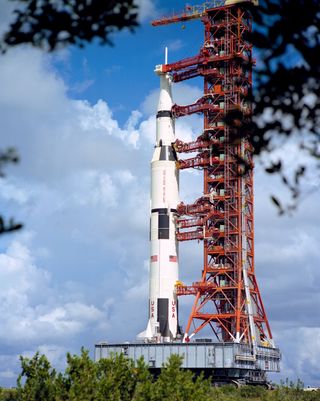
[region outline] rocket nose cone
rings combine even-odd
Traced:
[[[158,107],[158,111],[171,110],[171,109],[173,105],[171,87],[171,77],[167,74],[161,74],[160,77],[160,93]]]

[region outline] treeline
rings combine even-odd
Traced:
[[[181,357],[174,355],[170,358],[158,377],[153,378],[144,362],[140,360],[136,366],[132,360],[121,355],[95,362],[91,360],[87,351],[83,350],[80,356],[67,354],[67,367],[63,373],[58,373],[50,364],[46,357],[37,353],[32,359],[21,357],[22,370],[17,381],[17,389],[0,389],[0,401],[204,401],[208,400],[217,401],[239,401],[243,400],[260,401],[313,401],[320,400],[320,392],[306,392],[302,390],[300,384],[296,385],[287,383],[271,391],[259,386],[245,386],[238,389],[231,385],[218,388],[212,387],[211,382],[201,376],[194,377],[192,373],[181,369]]]

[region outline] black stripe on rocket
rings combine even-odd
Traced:
[[[166,213],[168,212],[162,213],[159,212],[158,215],[158,239],[169,239],[170,237],[170,216]]]
[[[157,213],[158,215],[158,239],[173,239],[175,238],[170,238],[170,216],[168,213],[168,209],[166,208],[159,208],[157,209],[152,209],[151,213]],[[170,209],[170,212],[176,213],[176,209]]]
[[[155,208],[151,210],[151,213],[157,213],[158,215],[158,239],[170,239],[170,234],[168,238],[166,234],[164,234],[168,231],[164,231],[160,233],[160,228],[163,230],[169,230],[169,235],[170,233],[170,226],[169,215],[167,215],[169,209],[165,208]],[[149,232],[149,239],[151,242],[151,219],[150,217]],[[173,213],[177,213],[177,210],[171,208],[169,211]],[[159,216],[167,216],[167,218],[161,217]]]
[[[158,160],[165,161],[176,161],[177,159],[177,155],[175,149],[171,146],[166,145],[164,146],[162,145],[162,141],[161,139],[159,145],[161,148],[160,155],[160,159]],[[169,110],[160,110],[162,111],[158,111],[156,118],[167,117],[171,118],[171,120],[173,116],[171,111]]]
[[[172,146],[161,146],[160,153],[160,161],[176,161],[176,154]]]
[[[163,111],[158,111],[156,117],[157,118],[165,117],[169,117],[172,118],[172,112],[169,110],[161,110]]]
[[[159,328],[160,332],[163,337],[170,337],[169,323],[168,321],[169,303],[169,299],[167,298],[158,298],[157,303],[157,316],[159,324]]]
[[[170,332],[169,325],[169,313],[173,315],[176,313],[178,314],[178,307],[177,301],[172,301],[172,305],[169,305],[169,299],[167,298],[158,298],[157,301],[157,320],[159,323],[159,330],[162,336],[165,337],[169,337],[173,334]],[[181,328],[179,325],[178,315],[177,316],[177,333],[181,335]],[[170,311],[169,309],[170,306]]]

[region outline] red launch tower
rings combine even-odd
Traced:
[[[195,300],[185,329],[184,342],[188,342],[192,336],[209,327],[220,342],[246,343],[252,345],[254,351],[257,346],[274,347],[271,332],[255,276],[254,255],[253,168],[252,153],[252,133],[245,131],[252,117],[252,107],[249,100],[252,89],[252,45],[247,38],[252,29],[252,21],[248,5],[249,1],[230,0],[226,2],[218,0],[199,6],[188,6],[182,14],[154,21],[152,25],[157,26],[199,18],[204,25],[204,42],[198,55],[173,63],[162,65],[162,71],[171,73],[174,82],[179,82],[201,76],[204,80],[204,95],[193,104],[183,106],[173,105],[172,113],[177,118],[196,113],[202,113],[204,117],[203,131],[193,142],[187,143],[178,140],[173,144],[177,153],[185,156],[177,161],[179,169],[195,168],[203,170],[203,194],[191,204],[181,203],[177,209],[177,237],[178,241],[203,240],[203,267],[199,275],[199,280],[188,286],[180,284],[176,285],[177,295],[195,295]]]

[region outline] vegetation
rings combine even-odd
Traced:
[[[174,354],[168,361],[157,378],[153,378],[143,360],[139,361],[137,365],[131,360],[122,355],[113,357],[95,362],[90,359],[88,351],[82,350],[80,356],[67,354],[67,367],[63,373],[59,373],[54,370],[45,356],[36,353],[32,359],[21,357],[21,364],[22,370],[19,376],[16,389],[0,389],[0,401],[207,401],[239,401],[243,400],[256,401],[320,401],[320,391],[308,392],[303,391],[301,381],[296,384],[287,382],[283,383],[274,390],[269,390],[260,386],[244,386],[239,389],[232,385],[216,388],[212,386],[210,381],[200,376],[196,377],[189,371],[181,370],[181,358]]]
[[[19,156],[14,148],[7,148],[9,149],[1,150],[0,148],[0,178],[3,178],[5,176],[4,171],[5,166],[9,164],[17,164],[19,161]],[[13,218],[10,218],[7,222],[0,214],[0,234],[6,233],[18,230],[23,227],[21,223],[16,223]]]
[[[138,25],[137,20],[137,8],[133,0],[110,0],[106,1],[96,0],[13,0],[17,6],[14,12],[15,18],[8,29],[3,36],[0,45],[1,50],[5,52],[8,48],[27,43],[39,48],[49,51],[68,45],[75,45],[82,47],[96,39],[100,40],[100,44],[112,44],[110,37],[113,33],[126,28],[132,30]]]
[[[10,389],[0,388],[0,401],[16,401],[17,399],[17,390],[15,389]]]
[[[320,64],[317,58],[320,50],[320,0],[259,0],[260,7],[252,9],[255,28],[251,39],[260,59],[255,70],[255,75],[253,99],[255,105],[253,125],[248,128],[252,135],[254,143],[254,151],[260,161],[275,150],[279,150],[277,159],[271,158],[264,162],[265,171],[270,174],[278,174],[291,194],[291,201],[286,205],[274,196],[273,200],[281,213],[294,208],[300,199],[308,195],[309,190],[303,189],[302,181],[310,168],[318,180],[320,176],[320,96]],[[301,156],[289,167],[286,161],[286,152],[284,145],[290,145],[290,153],[295,152]]]

